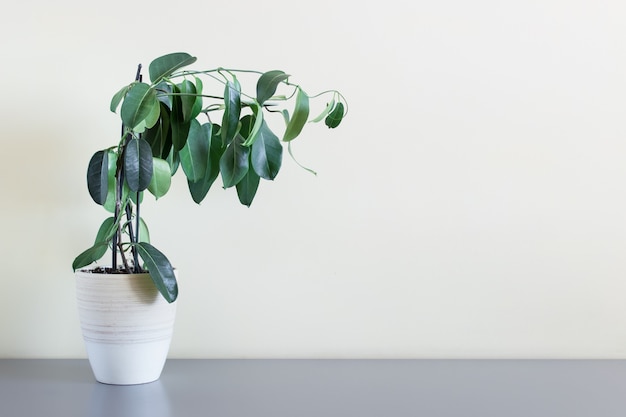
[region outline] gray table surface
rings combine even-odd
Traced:
[[[135,386],[110,386],[95,382],[87,360],[0,359],[0,416],[56,417],[93,416],[119,417],[166,416],[186,417],[271,416],[309,417],[338,416],[349,417],[394,416],[560,417],[591,417],[626,416],[626,361],[622,360],[290,360],[168,360],[159,382]]]

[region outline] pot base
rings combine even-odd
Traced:
[[[129,345],[101,343],[85,341],[85,345],[92,370],[97,381],[101,383],[115,385],[132,385],[150,383],[159,379],[165,363],[170,344],[169,340]]]

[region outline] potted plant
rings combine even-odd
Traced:
[[[149,82],[144,82],[140,64],[134,81],[122,87],[112,98],[110,109],[120,114],[122,129],[119,141],[111,147],[97,151],[90,159],[87,171],[87,184],[90,197],[110,213],[99,228],[93,245],[77,256],[73,263],[76,278],[79,315],[88,356],[96,379],[101,382],[115,384],[134,384],[150,382],[159,378],[170,345],[178,290],[176,272],[167,257],[150,242],[149,232],[140,211],[146,190],[157,199],[165,195],[170,187],[172,175],[181,170],[186,177],[191,198],[199,204],[220,175],[224,189],[234,188],[241,203],[248,206],[252,203],[261,179],[273,180],[280,170],[284,143],[291,150],[290,145],[308,122],[324,122],[330,128],[338,127],[346,112],[345,99],[335,89],[310,97],[302,87],[289,81],[289,75],[279,69],[265,72],[219,68],[204,70],[186,69],[197,60],[187,53],[172,53],[153,60],[149,66]],[[311,99],[329,98],[317,117],[309,118]],[[242,88],[241,78],[255,77],[256,90],[252,93]],[[108,251],[111,255],[111,265],[86,268],[104,257]],[[277,117],[286,123],[280,131],[270,129],[271,117]],[[216,92],[208,91],[208,82],[218,87]]]

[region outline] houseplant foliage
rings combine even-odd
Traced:
[[[124,86],[112,97],[110,109],[121,117],[122,130],[119,142],[113,146],[97,151],[90,160],[87,171],[88,190],[94,202],[104,207],[110,214],[100,226],[93,245],[76,257],[72,265],[75,271],[98,261],[110,250],[112,258],[111,268],[100,268],[110,273],[131,273],[148,272],[161,295],[170,303],[177,299],[178,289],[173,268],[166,256],[150,243],[148,228],[141,217],[140,208],[146,191],[158,199],[169,191],[172,176],[181,170],[186,176],[191,197],[196,203],[200,203],[219,176],[225,189],[234,188],[241,203],[248,206],[252,203],[261,179],[273,180],[280,170],[285,143],[291,156],[291,143],[301,132],[308,122],[323,122],[330,128],[338,127],[347,112],[345,99],[338,91],[332,90],[313,96],[308,95],[301,86],[290,82],[288,73],[278,70],[264,72],[218,68],[207,70],[192,70],[187,68],[197,59],[186,53],[172,53],[156,59],[149,64],[149,82],[144,82],[139,65],[134,82]],[[326,98],[325,108],[315,117],[309,118],[311,100]],[[251,92],[243,90],[240,77],[256,76],[256,90]],[[279,131],[270,126],[273,112],[284,124]],[[216,93],[207,91],[208,82],[219,87]]]

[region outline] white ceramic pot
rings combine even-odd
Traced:
[[[159,378],[167,357],[172,336],[175,317],[176,303],[168,303],[159,293],[148,274],[102,274],[76,271],[77,302],[82,332],[89,361],[97,381],[108,384],[123,385],[141,384],[155,381]]]

